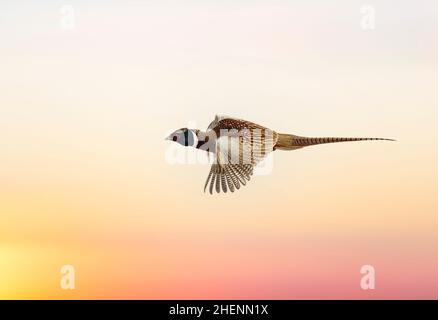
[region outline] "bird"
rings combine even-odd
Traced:
[[[329,137],[309,137],[280,133],[258,124],[246,120],[225,116],[216,115],[214,119],[209,125],[206,131],[197,129],[181,128],[171,133],[166,139],[187,147],[193,147],[207,152],[214,155],[214,160],[212,164],[204,186],[204,192],[208,189],[210,194],[216,193],[239,190],[241,186],[245,186],[253,174],[254,168],[270,153],[276,150],[290,151],[310,146],[330,143],[377,140],[396,141],[392,139],[382,138]]]

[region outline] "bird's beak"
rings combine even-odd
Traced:
[[[173,141],[173,139],[174,133],[171,133],[170,135],[165,138],[165,140],[168,140]]]

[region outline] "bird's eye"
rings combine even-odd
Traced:
[[[177,136],[173,136],[172,140],[175,141],[177,141],[178,137],[177,139]]]

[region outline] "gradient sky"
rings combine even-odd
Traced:
[[[438,298],[438,148],[438,40],[438,3],[434,1],[375,1],[375,30],[361,29],[361,7],[371,2],[345,0],[331,1],[194,1],[175,1],[4,1],[0,2],[0,298],[87,299],[107,298],[184,299],[240,299]],[[172,142],[162,140],[170,130],[190,125],[204,130],[216,114],[225,114],[253,121],[280,132],[314,136],[378,136],[398,139],[396,143],[376,142],[327,145],[274,154],[273,170],[270,175],[257,176],[238,193],[212,196],[202,193],[209,166],[199,164],[172,165],[165,159]],[[60,286],[60,266],[73,265],[76,271],[76,289],[64,291]],[[360,288],[361,265],[373,265],[376,271],[376,289],[364,291]],[[75,28],[65,28],[66,10],[74,9]]]

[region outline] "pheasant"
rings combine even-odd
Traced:
[[[277,150],[293,150],[314,145],[330,143],[373,140],[381,140],[394,141],[393,139],[379,138],[351,138],[329,137],[306,137],[289,134],[283,134],[249,121],[225,116],[216,116],[205,132],[197,129],[182,128],[175,131],[166,138],[187,147],[193,147],[214,154],[215,158],[204,186],[204,192],[208,189],[210,194],[228,191],[233,192],[243,186],[250,180],[255,166],[271,152]]]

